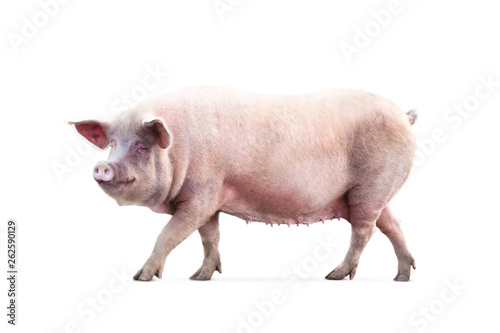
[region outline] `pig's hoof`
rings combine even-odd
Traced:
[[[133,278],[134,280],[143,281],[148,281],[152,280],[152,279],[154,275],[144,271],[141,269],[135,274]]]
[[[409,276],[403,273],[398,273],[394,279],[394,281],[400,281],[404,282],[409,281]]]
[[[416,264],[414,259],[410,256],[411,257],[407,260],[400,263],[398,268],[398,272],[395,278],[394,277],[394,281],[400,281],[404,282],[409,281],[411,272],[411,268],[416,269]]]
[[[192,280],[196,280],[203,281],[210,280],[213,273],[214,272],[202,272],[199,270],[193,274],[190,278]]]
[[[325,277],[326,279],[331,280],[341,280],[345,278],[348,274],[349,273],[345,273],[337,271],[334,270]]]
[[[153,277],[156,276],[160,279],[162,278],[162,274],[164,266],[164,260],[157,259],[153,258],[154,259],[150,258],[140,270],[135,274],[133,278],[134,280],[143,281],[148,281],[152,280]]]
[[[217,262],[211,263],[203,263],[202,267],[201,267],[189,278],[192,280],[198,280],[203,281],[210,280],[215,270],[216,270],[220,273],[222,273],[220,260],[215,261]]]
[[[325,278],[329,280],[340,280],[344,279],[347,275],[349,275],[351,280],[353,279],[356,272],[356,266],[352,267],[352,268],[346,264],[342,263],[326,276]]]

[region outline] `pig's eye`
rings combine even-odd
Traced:
[[[145,146],[141,144],[137,144],[136,146],[136,150],[139,152],[140,152],[144,153],[150,151],[148,150],[150,149]]]
[[[115,141],[111,141],[110,143],[110,147],[113,148],[117,147],[116,146],[116,145]]]

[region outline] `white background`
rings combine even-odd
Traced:
[[[499,327],[498,246],[499,129],[500,85],[493,87],[482,101],[474,97],[482,78],[500,82],[499,11],[488,1],[401,1],[397,11],[382,28],[371,13],[387,9],[390,1],[307,1],[223,0],[232,7],[220,17],[211,0],[185,1],[72,1],[59,7],[45,25],[38,1],[2,2],[0,8],[1,36],[1,170],[0,231],[2,271],[6,271],[5,221],[14,217],[19,227],[18,326],[6,325],[7,283],[1,278],[1,327],[13,332],[141,332],[150,330],[180,332],[368,332],[392,332],[497,331]],[[223,274],[216,273],[210,282],[189,281],[188,277],[200,266],[203,254],[199,235],[192,235],[168,256],[163,279],[142,284],[131,279],[148,257],[157,235],[169,217],[138,207],[120,207],[97,187],[90,174],[94,163],[107,155],[96,150],[72,155],[84,140],[64,121],[112,117],[114,105],[122,96],[138,90],[150,67],[169,73],[156,88],[148,91],[147,98],[188,85],[205,84],[231,86],[259,92],[305,92],[329,88],[360,88],[391,98],[404,109],[417,108],[420,116],[414,128],[421,146],[418,166],[394,201],[394,208],[402,219],[406,239],[418,265],[409,283],[392,282],[398,265],[389,240],[378,231],[364,250],[355,280],[329,281],[323,279],[341,260],[348,246],[350,227],[344,220],[291,228],[250,224],[223,214],[220,225]],[[369,27],[371,36],[348,61],[341,49],[342,42],[353,45],[359,30]],[[15,48],[11,42],[12,35],[22,36],[25,19],[32,22],[36,16],[43,27]],[[326,260],[315,257],[319,239],[332,240],[339,245]],[[451,122],[446,111],[465,102],[471,104],[469,113]],[[295,275],[282,276],[296,265],[307,271],[299,283]],[[282,292],[279,304],[269,305],[273,294]],[[68,168],[59,178],[53,167],[60,165]],[[114,277],[125,271],[124,283]],[[437,130],[439,142],[429,142]],[[88,305],[97,298],[97,311]],[[459,284],[458,290],[451,290],[449,284]]]

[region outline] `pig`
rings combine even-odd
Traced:
[[[353,279],[363,250],[377,227],[392,243],[398,262],[396,281],[408,281],[415,261],[407,247],[400,224],[389,207],[390,201],[409,176],[416,148],[416,139],[411,126],[418,118],[415,109],[405,113],[395,103],[366,91],[337,89],[305,94],[281,95],[250,93],[223,87],[189,87],[152,99],[118,115],[111,121],[88,120],[71,123],[82,136],[100,149],[110,148],[109,160],[97,162],[92,174],[100,188],[120,205],[134,205],[145,206],[158,213],[168,214],[172,217],[159,234],[151,255],[133,279],[143,281],[161,278],[167,256],[177,245],[198,229],[205,253],[202,265],[190,278],[194,280],[210,280],[215,270],[222,273],[219,249],[219,213],[223,212],[250,222],[262,222],[273,225],[299,225],[334,219],[344,219],[351,224],[350,246],[343,261],[325,277],[330,280]]]

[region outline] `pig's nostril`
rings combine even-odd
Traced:
[[[100,183],[103,182],[107,182],[113,179],[114,175],[114,171],[113,170],[107,163],[103,162],[99,162],[94,168],[93,171],[94,175],[93,175],[95,180]]]

